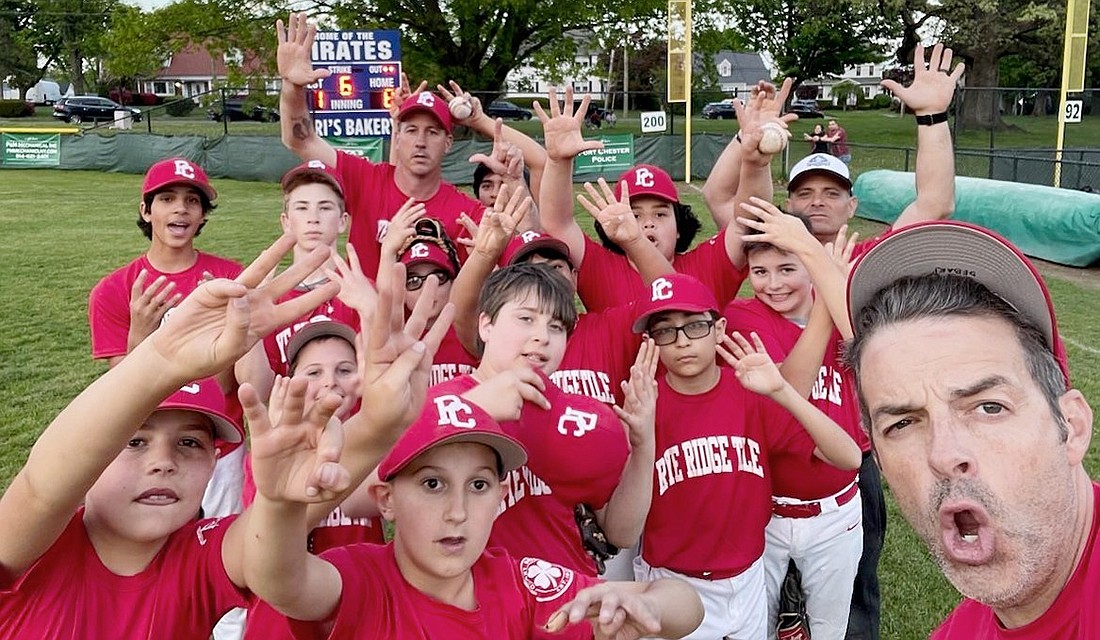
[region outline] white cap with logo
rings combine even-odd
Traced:
[[[807,156],[795,164],[790,171],[788,183],[788,193],[796,189],[796,181],[801,177],[816,174],[827,174],[838,180],[847,190],[851,191],[852,185],[848,166],[838,158],[830,154],[822,153],[816,153]]]

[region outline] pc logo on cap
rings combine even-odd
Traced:
[[[202,167],[195,163],[183,157],[175,157],[159,161],[152,165],[145,174],[142,192],[143,197],[172,185],[179,184],[191,186],[203,192],[210,201],[214,201],[217,195]]]
[[[217,381],[213,378],[206,378],[185,385],[157,406],[157,410],[177,409],[199,413],[210,419],[214,426],[214,438],[219,450],[219,456],[223,456],[240,445],[243,440],[243,428],[227,415],[225,397]]]
[[[438,245],[431,241],[426,240],[415,242],[400,256],[400,261],[407,266],[425,263],[434,265],[449,273],[452,277],[458,274],[455,265],[448,253]]]
[[[381,480],[388,482],[420,455],[437,446],[461,442],[471,442],[488,446],[496,452],[500,459],[502,476],[523,465],[527,459],[526,451],[522,444],[503,432],[498,424],[482,409],[475,404],[457,395],[447,394],[429,398],[416,421],[409,427],[378,466],[378,474]]]
[[[652,316],[667,311],[680,311],[688,313],[718,312],[718,306],[714,293],[700,281],[692,276],[680,273],[675,273],[657,278],[651,283],[649,295],[637,304],[641,312],[632,325],[632,332],[641,333],[645,331]]]
[[[807,156],[795,164],[790,171],[788,183],[788,192],[792,192],[796,187],[799,180],[808,176],[818,174],[825,174],[838,181],[847,190],[851,193],[852,183],[848,166],[838,158],[830,154],[822,153],[816,153]]]
[[[329,166],[320,160],[310,160],[291,169],[284,174],[281,180],[281,188],[285,195],[291,186],[299,186],[293,182],[301,176],[316,176],[319,182],[327,184],[336,191],[339,196],[344,197],[344,190],[334,167]]]
[[[439,121],[448,134],[452,133],[452,119],[446,100],[429,91],[423,91],[408,97],[401,105],[395,119],[400,122],[412,113],[421,112],[430,113]]]
[[[528,230],[517,234],[511,239],[501,255],[497,265],[504,267],[519,263],[528,256],[541,250],[547,252],[559,255],[573,268],[573,263],[568,246],[562,241],[549,235],[532,230]]]
[[[615,186],[615,199],[621,198],[622,183],[626,182],[628,191],[631,197],[642,195],[654,196],[672,203],[679,203],[679,196],[673,181],[667,172],[657,166],[645,164],[640,164],[629,169],[621,175]]]

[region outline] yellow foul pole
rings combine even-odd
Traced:
[[[1090,0],[1067,0],[1066,11],[1066,24],[1063,57],[1062,79],[1061,84],[1053,186],[1061,187],[1061,164],[1064,145],[1064,135],[1068,112],[1073,107],[1067,104],[1068,93],[1082,92],[1084,88],[1085,62],[1087,45],[1088,20]],[[1078,112],[1074,121],[1079,121],[1080,114]]]
[[[681,102],[685,104],[685,181],[691,183],[691,106],[692,66],[691,21],[691,0],[669,0],[668,7],[667,100],[671,104]]]

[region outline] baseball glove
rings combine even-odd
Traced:
[[[778,640],[811,640],[809,620],[806,611],[805,599],[801,583],[801,573],[794,562],[790,559],[787,573],[781,586],[776,634]]]
[[[605,571],[605,561],[618,554],[619,548],[609,542],[604,532],[596,520],[594,511],[588,504],[580,503],[574,507],[574,519],[577,524],[583,546],[588,555],[594,559],[598,575],[602,575]]]

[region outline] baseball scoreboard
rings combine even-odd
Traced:
[[[318,32],[311,53],[311,60],[315,69],[328,69],[330,75],[308,89],[307,98],[318,135],[322,137],[389,137],[392,125],[389,110],[400,82],[401,72],[399,30],[373,30],[369,31],[340,31]]]

